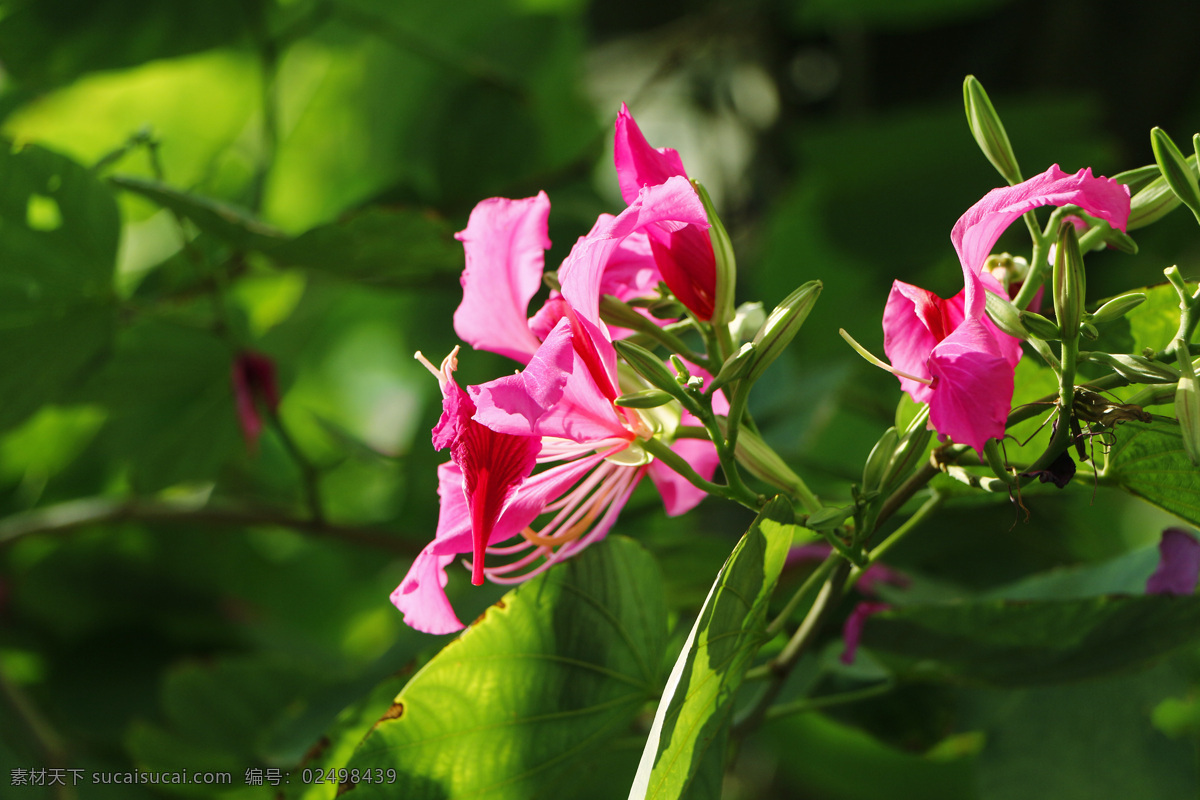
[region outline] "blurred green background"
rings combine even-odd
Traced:
[[[1183,0],[1152,4],[978,0],[761,0],[757,2],[258,0],[3,0],[0,4],[0,133],[15,144],[0,172],[0,677],[0,795],[19,797],[216,796],[204,787],[10,787],[14,768],[232,770],[230,797],[274,797],[276,787],[245,787],[246,768],[292,768],[328,748],[333,725],[375,719],[408,675],[447,641],[408,630],[387,598],[436,524],[436,463],[427,435],[441,408],[436,383],[410,356],[418,348],[435,361],[451,349],[462,249],[451,237],[480,198],[550,193],[553,268],[600,213],[621,208],[611,157],[612,120],[626,101],[652,145],[673,147],[714,196],[739,253],[739,299],[773,304],[806,279],[821,278],[825,292],[792,350],[765,378],[751,402],[765,434],[819,492],[843,496],[901,397],[894,378],[861,362],[836,334],[840,326],[880,353],[882,305],[896,277],[949,296],[962,278],[947,237],[956,218],[1000,180],[972,141],[962,113],[961,80],[974,73],[990,91],[1028,177],[1054,164],[1108,175],[1153,161],[1147,134],[1157,124],[1182,141],[1200,127],[1200,6]],[[1194,797],[1196,719],[1186,654],[1172,672],[1093,687],[1097,696],[1005,696],[918,685],[836,715],[807,715],[771,725],[744,744],[725,797],[858,798],[1040,797],[1053,768],[1055,797]],[[1153,543],[1172,516],[1119,495],[1082,490],[1025,497],[1029,520],[1003,497],[958,500],[892,554],[892,562],[946,594],[985,590],[1054,566],[1098,562]],[[749,515],[717,500],[680,519],[666,520],[653,490],[643,485],[617,524],[660,559],[672,609],[693,614]],[[1103,252],[1089,259],[1090,299],[1161,281],[1165,265],[1199,275],[1193,223],[1182,211],[1138,235],[1138,257]],[[229,370],[238,350],[264,352],[278,364],[282,424],[249,449],[239,434]],[[449,590],[466,621],[501,596],[498,587],[470,589],[464,569],[452,569]],[[513,369],[502,357],[464,352],[459,379],[474,384]],[[1088,731],[1106,731],[1096,749],[1135,754],[1114,765],[1084,743]],[[1001,244],[1027,253],[1019,230]],[[326,521],[302,525],[316,503]],[[1004,747],[979,749],[981,731]]]

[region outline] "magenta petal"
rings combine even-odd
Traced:
[[[1077,205],[1088,213],[1106,221],[1119,230],[1125,230],[1130,210],[1130,196],[1128,187],[1112,179],[1093,177],[1089,167],[1069,176],[1054,164],[1044,173],[1014,186],[994,189],[971,207],[957,222],[952,231],[951,238],[964,269],[977,275],[1003,231],[1025,212],[1043,206]]]
[[[685,177],[671,177],[663,184],[644,188],[634,202],[606,225],[598,225],[587,235],[577,242],[559,270],[563,296],[578,315],[598,330],[602,327],[599,315],[599,300],[604,271],[615,250],[625,238],[654,224],[669,232],[677,231],[690,224],[706,230],[708,225],[706,212],[694,189]]]
[[[895,280],[888,298],[883,316],[884,350],[894,368],[917,377],[931,379],[927,362],[934,348],[953,328],[947,329],[942,306],[945,301],[930,291]],[[933,392],[928,384],[898,376],[902,388],[915,401],[921,403],[929,402]]]
[[[935,380],[932,397],[929,402],[931,426],[941,434],[972,447],[981,454],[987,439],[1003,437],[1014,390],[1013,369],[1001,353],[991,333],[977,319],[967,319],[954,332],[935,347],[929,361],[930,371]]]
[[[428,547],[418,555],[406,576],[390,596],[390,600],[404,615],[404,622],[416,630],[432,634],[446,634],[461,630],[464,626],[457,617],[444,591],[447,578],[445,567],[454,559],[453,555],[438,556],[432,553]]]
[[[535,197],[516,200],[493,198],[480,202],[471,213],[467,228],[455,235],[464,245],[466,264],[461,280],[464,297],[454,315],[454,327],[459,336],[475,348],[500,353],[524,364],[538,347],[538,340],[527,327],[527,305],[541,285],[545,250],[551,247],[546,228],[551,203],[542,191]]]
[[[1169,528],[1164,530],[1159,544],[1160,556],[1160,563],[1147,582],[1146,594],[1192,595],[1195,591],[1200,573],[1200,543],[1191,534],[1180,528]]]
[[[700,503],[708,494],[656,459],[650,464],[649,475],[662,497],[666,513],[670,516],[676,516],[687,512]],[[719,462],[715,447],[710,441],[695,439],[681,439],[674,442],[670,448],[692,466],[701,477],[711,481]]]
[[[869,616],[891,609],[888,604],[873,602],[860,602],[851,612],[843,626],[843,635],[844,649],[840,658],[841,662],[848,665],[854,662],[865,624]]]
[[[468,388],[476,408],[475,420],[496,431],[527,436],[538,435],[538,421],[561,398],[575,359],[569,322],[564,318],[555,327],[529,360],[525,368],[521,372]]]
[[[628,204],[632,204],[643,187],[659,185],[666,182],[668,178],[686,175],[681,159],[675,150],[668,148],[655,149],[648,143],[628,110],[627,106],[623,103],[615,124],[614,161],[623,199]]]

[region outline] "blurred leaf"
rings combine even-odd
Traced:
[[[1105,596],[1081,599],[1029,601],[986,600],[930,605],[905,606],[872,616],[866,624],[862,644],[903,672],[961,682],[1014,687],[1074,681],[1120,670],[1137,669],[1200,636],[1200,597],[1144,596]]]
[[[264,0],[94,0],[12,0],[0,18],[0,51],[5,52],[5,68],[17,79],[42,89],[64,84],[86,72],[121,68],[243,40],[248,20],[263,13]]]
[[[84,399],[104,404],[110,415],[98,438],[114,460],[130,464],[132,482],[139,491],[154,491],[183,481],[211,479],[240,440],[230,381],[231,355],[226,345],[209,332],[157,321],[147,321],[123,331],[113,358],[83,390]]]
[[[398,784],[358,783],[352,797],[444,798],[470,796],[481,798],[563,797],[573,786],[555,784],[570,767],[587,762],[631,725],[640,709],[657,691],[666,635],[666,615],[657,567],[647,553],[630,540],[613,536],[509,593],[416,675],[362,742],[346,768],[398,770]],[[609,785],[619,785],[629,779],[609,774]]]
[[[193,222],[199,229],[224,240],[238,249],[255,250],[269,249],[283,239],[283,233],[255,219],[249,212],[215,200],[181,191],[159,182],[128,176],[110,176],[109,181],[120,188],[139,194]]]
[[[1174,288],[1168,283],[1131,291],[1146,292],[1147,300],[1126,315],[1133,341],[1133,347],[1129,352],[1141,356],[1143,348],[1149,347],[1157,351],[1165,348],[1177,335],[1180,318],[1179,298]]]
[[[0,424],[2,430],[22,420],[42,404],[57,399],[92,366],[111,340],[114,318],[111,287],[118,240],[119,222],[113,197],[83,167],[56,153],[32,145],[17,150],[0,140],[0,262],[4,265],[0,280]]]
[[[996,6],[1005,4],[1008,0],[916,0],[904,3],[896,3],[885,0],[810,0],[795,4],[794,18],[805,28],[836,28],[850,24],[861,24],[871,29],[892,30],[928,27],[978,16],[994,11]]]
[[[793,538],[792,510],[789,501],[777,497],[766,506],[733,551],[719,575],[669,679],[631,791],[630,797],[660,798],[695,797],[719,797],[729,716],[734,697],[746,670],[764,640],[768,604]]]
[[[1021,800],[1050,797],[1066,800],[1127,800],[1134,797],[1173,800],[1197,797],[1197,761],[1194,746],[1184,741],[1172,742],[1151,725],[1151,711],[1158,700],[1179,688],[1180,681],[1168,669],[1161,668],[1146,673],[1072,685],[1003,692],[968,692],[963,723],[982,730],[987,743],[976,763],[979,800]]]
[[[1150,423],[1128,421],[1117,425],[1113,431],[1114,443],[1109,452],[1103,473],[1104,477],[1114,481],[1122,488],[1195,524],[1200,525],[1200,469],[1191,463],[1185,452],[1179,424],[1173,420],[1157,417]]]

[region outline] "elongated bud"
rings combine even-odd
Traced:
[[[1156,161],[1164,179],[1174,194],[1200,219],[1200,183],[1187,161],[1166,132],[1156,126],[1151,132],[1151,142]]]
[[[991,292],[985,292],[986,308],[988,315],[1000,330],[1009,335],[1022,340],[1029,339],[1029,333],[1022,324],[1019,310],[1010,301]]]
[[[1143,303],[1147,297],[1146,293],[1135,292],[1114,298],[1105,303],[1091,315],[1089,321],[1097,325],[1103,325],[1118,320]]]
[[[1145,166],[1124,171],[1112,176],[1112,179],[1119,183],[1127,185],[1131,192],[1137,192],[1162,175],[1156,163]]]
[[[736,278],[736,260],[730,237],[719,218],[708,193],[700,182],[691,180],[705,208],[710,226],[708,232],[715,258],[715,284],[713,313],[711,319],[712,325],[727,325],[734,320],[735,312],[734,302]]]
[[[619,355],[630,367],[655,388],[678,400],[689,410],[695,412],[696,404],[661,360],[650,351],[626,340],[618,340],[613,343]]]
[[[635,330],[639,330],[647,324],[647,320],[628,304],[611,295],[601,295],[599,308],[602,319],[607,323]]]
[[[1078,338],[1085,300],[1085,278],[1083,260],[1079,247],[1075,226],[1065,221],[1060,227],[1053,271],[1053,299],[1060,337],[1064,341],[1071,341]]]
[[[710,390],[715,391],[728,383],[741,377],[748,372],[750,364],[755,352],[755,344],[747,342],[738,351],[725,361],[718,373],[710,384]]]
[[[1080,335],[1085,339],[1089,341],[1096,341],[1099,337],[1099,332],[1096,326],[1086,321],[1080,322],[1079,331]]]
[[[1054,341],[1060,338],[1059,326],[1054,322],[1035,312],[1027,311],[1019,311],[1019,317],[1021,322],[1030,335],[1045,341]]]
[[[773,309],[753,340],[756,350],[745,379],[752,383],[756,381],[773,361],[777,359],[795,337],[814,305],[823,287],[821,281],[810,281],[798,288]]]
[[[906,477],[924,457],[933,433],[928,427],[929,408],[926,404],[908,425],[885,469],[880,491],[888,491]]]
[[[1152,384],[1163,384],[1174,383],[1179,380],[1179,373],[1168,365],[1138,356],[1129,354],[1111,354],[1100,351],[1090,351],[1080,355],[1083,360],[1106,365],[1123,378],[1133,383]]]
[[[776,451],[750,430],[743,427],[739,432],[735,449],[735,459],[757,478],[793,494],[797,493],[797,487],[804,487],[804,483],[781,458]],[[718,423],[724,435],[727,424],[724,417],[717,417]]]
[[[830,507],[825,507],[807,517],[803,526],[815,531],[829,531],[841,527],[845,520],[852,516],[855,510],[854,505],[840,508]]]
[[[1176,416],[1180,424],[1183,442],[1186,453],[1193,464],[1200,464],[1200,393],[1197,388],[1196,376],[1186,342],[1178,337],[1174,343],[1180,375],[1175,396],[1175,406]]]
[[[1127,231],[1145,227],[1161,219],[1180,205],[1179,197],[1174,193],[1160,173],[1159,177],[1135,193],[1131,199],[1131,211],[1127,224]]]
[[[972,74],[965,79],[963,87],[965,109],[969,126],[976,141],[984,154],[1006,181],[1012,186],[1022,181],[1020,170],[1010,142],[1004,127],[983,86]]]
[[[893,455],[900,440],[899,434],[895,427],[890,427],[881,437],[872,449],[864,466],[862,481],[862,488],[864,492],[882,490],[882,483],[887,464]]]
[[[621,395],[613,401],[616,406],[639,409],[647,409],[660,407],[672,401],[672,395],[657,389],[649,389]]]
[[[1000,444],[998,439],[993,438],[988,440],[985,445],[984,452],[985,458],[989,467],[995,476],[999,479],[1010,485],[1014,483],[1015,479],[1012,472],[1008,469],[1000,449]]]

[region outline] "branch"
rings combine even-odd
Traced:
[[[336,540],[410,556],[415,555],[420,549],[410,540],[380,529],[332,524],[327,522],[296,517],[274,511],[207,507],[188,502],[108,498],[99,497],[75,500],[12,515],[0,520],[0,547],[27,536],[45,533],[64,533],[92,525],[132,522],[240,527],[270,526],[287,528],[322,538]]]

